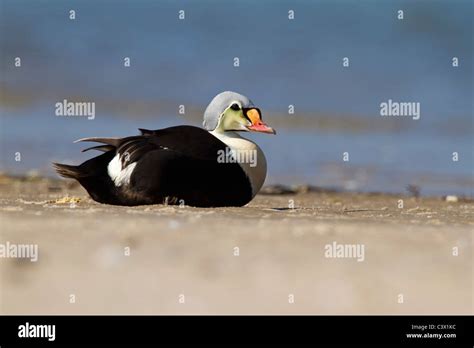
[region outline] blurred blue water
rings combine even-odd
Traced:
[[[420,184],[423,193],[436,194],[454,193],[472,195],[473,175],[472,52],[472,1],[194,1],[90,1],[0,0],[1,88],[10,94],[24,96],[32,102],[13,106],[6,102],[1,105],[2,169],[19,173],[33,168],[50,173],[48,162],[52,160],[82,160],[91,155],[77,153],[79,146],[70,144],[73,139],[91,135],[131,135],[139,127],[159,128],[185,122],[171,115],[150,113],[144,117],[116,117],[114,113],[99,109],[95,120],[54,117],[54,103],[65,98],[93,101],[115,100],[145,103],[169,102],[204,107],[214,95],[223,90],[234,90],[246,94],[267,113],[286,112],[289,104],[295,105],[297,118],[300,112],[357,118],[379,118],[379,104],[388,100],[421,102],[421,118],[399,132],[380,132],[369,129],[365,132],[351,133],[345,129],[296,131],[290,124],[280,129],[277,137],[252,136],[265,150],[269,164],[269,182],[297,183],[302,182],[353,189],[401,192],[409,184]],[[459,57],[460,66],[454,69],[450,62],[453,56]],[[22,57],[22,68],[14,68],[14,57]],[[123,57],[131,57],[131,68],[123,68]],[[350,57],[350,68],[342,68],[342,57]],[[15,162],[13,154],[16,150],[22,152],[22,162]],[[450,157],[453,151],[460,152],[460,160],[454,163]],[[350,163],[341,162],[344,151],[350,152]],[[398,9],[403,9],[405,18],[401,21],[396,18]],[[178,10],[185,10],[186,20],[178,20]],[[77,11],[73,22],[67,17],[70,9]],[[233,67],[233,57],[240,57],[240,68]],[[288,20],[289,9],[295,10],[295,20]]]

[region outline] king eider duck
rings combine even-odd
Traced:
[[[101,203],[130,206],[150,204],[179,204],[198,207],[243,206],[252,200],[265,182],[267,167],[265,156],[257,144],[241,136],[238,132],[258,132],[274,134],[276,132],[262,121],[260,110],[246,97],[238,93],[227,91],[217,95],[205,109],[203,128],[185,125],[156,130],[139,129],[142,135],[119,138],[83,138],[75,142],[95,142],[101,144],[82,150],[98,150],[104,153],[77,166],[53,163],[55,169],[62,177],[76,179],[87,191],[94,200]]]

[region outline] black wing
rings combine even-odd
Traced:
[[[100,138],[96,137],[79,139],[75,142],[98,142],[104,144],[87,148],[81,151],[95,150],[106,151],[115,150],[120,156],[123,168],[130,164],[139,161],[146,154],[151,151],[160,150],[171,151],[189,156],[197,159],[208,160],[215,160],[217,156],[217,151],[225,148],[225,144],[201,128],[190,126],[178,126],[157,130],[140,129],[141,135],[122,138]]]

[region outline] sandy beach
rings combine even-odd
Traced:
[[[102,205],[91,200],[82,188],[70,181],[40,178],[18,178],[0,176],[0,242],[38,244],[38,262],[17,258],[0,258],[1,314],[369,314],[473,314],[473,250],[474,202],[468,199],[398,195],[335,192],[307,187],[293,189],[267,188],[244,208],[202,209],[161,205],[130,207]],[[335,244],[364,246],[364,258],[327,257],[326,246]]]

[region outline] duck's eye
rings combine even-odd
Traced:
[[[240,106],[236,103],[234,103],[229,107],[233,110],[236,111],[240,110]]]

